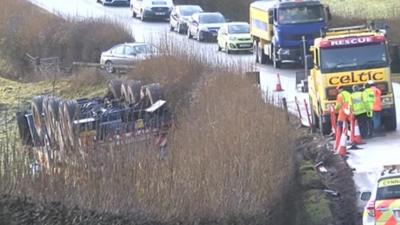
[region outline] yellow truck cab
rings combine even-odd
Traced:
[[[315,39],[314,44],[310,49],[312,55],[307,57],[306,63],[310,73],[308,77],[308,90],[312,112],[312,119],[315,126],[320,129],[322,134],[326,135],[331,132],[330,115],[331,106],[334,106],[337,94],[336,86],[342,86],[347,90],[351,92],[353,85],[363,85],[371,79],[382,92],[382,123],[387,131],[396,130],[396,114],[394,97],[390,69],[390,63],[387,40],[384,34],[367,26],[352,26],[354,27],[333,28],[322,31],[320,38]]]

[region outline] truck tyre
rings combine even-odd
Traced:
[[[319,128],[322,135],[325,136],[331,134],[331,125],[329,120],[324,122],[322,116],[320,116],[319,119]]]
[[[64,113],[64,124],[65,132],[69,142],[71,148],[74,148],[77,142],[76,141],[76,131],[74,127],[74,120],[79,117],[79,113],[80,109],[78,104],[76,100],[69,100],[65,102],[64,106],[64,110],[63,115]]]
[[[47,102],[47,104],[46,109],[44,115],[45,113],[46,128],[47,126],[49,140],[51,145],[53,146],[57,145],[59,133],[58,135],[58,129],[57,127],[59,123],[60,118],[58,109],[60,100],[59,99],[54,97],[50,97]]]
[[[187,34],[187,38],[190,39],[193,37],[189,29],[188,28]]]
[[[29,126],[27,119],[25,116],[25,113],[27,112],[17,112],[16,115],[17,124],[18,128],[19,134],[20,139],[23,145],[27,146],[31,146],[33,145],[32,138],[30,133]]]
[[[137,15],[133,9],[132,11],[132,16],[133,18],[137,18]]]
[[[59,104],[58,112],[59,116],[59,122],[57,127],[58,131],[58,135],[59,139],[58,138],[58,143],[60,150],[61,151],[65,151],[68,146],[69,146],[69,142],[67,136],[65,125],[66,124],[65,119],[66,121],[64,114],[64,109],[65,101],[60,101]]]
[[[259,63],[259,52],[258,48],[259,50],[258,42],[256,41],[254,41],[253,45],[253,49],[255,50],[253,50],[255,57],[255,63]]]
[[[122,80],[111,80],[108,84],[108,88],[109,90],[112,94],[114,99],[120,99],[121,97],[121,92]]]
[[[141,94],[141,99],[143,99],[145,103],[145,107],[148,107],[152,105],[157,101],[161,99],[161,89],[160,84],[156,83],[152,83],[154,84],[150,84],[143,86],[142,85]]]
[[[140,99],[140,92],[142,84],[140,81],[132,80],[128,80],[122,83],[121,92],[122,97],[127,104],[133,104],[137,103]]]
[[[273,64],[274,68],[278,69],[281,68],[281,61],[278,61],[277,56],[277,51],[275,47],[276,46],[273,46],[272,57]]]
[[[390,111],[389,115],[385,116],[382,116],[382,123],[385,129],[385,131],[396,131],[397,127],[397,124],[396,111],[393,107]]]
[[[43,118],[43,102],[44,96],[37,96],[33,98],[32,103],[32,111],[34,126],[37,132],[38,136],[41,141],[43,141],[46,133],[45,130],[45,126]]]

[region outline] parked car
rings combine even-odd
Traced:
[[[226,22],[225,18],[221,13],[217,12],[209,12],[207,13],[204,12],[200,13],[194,13],[191,20],[188,25],[188,29],[187,36],[189,39],[192,38],[196,38],[199,42],[207,40],[214,41],[218,40],[217,39],[218,31],[222,25]]]
[[[250,32],[250,27],[248,23],[244,22],[231,22],[223,25],[218,32],[217,43],[218,41],[218,51],[224,50],[228,55],[234,51],[252,51],[253,47],[253,41]]]
[[[161,20],[169,19],[170,15],[171,12],[174,5],[172,0],[131,0],[130,7],[130,8],[132,12],[132,17],[134,18],[139,17],[143,21],[147,19],[163,19]]]
[[[174,7],[171,13],[170,18],[170,31],[176,31],[181,34],[186,33],[188,28],[188,24],[191,18],[194,13],[203,12],[203,10],[200,6],[196,5],[179,5]]]
[[[102,3],[104,5],[120,5],[129,6],[130,2],[130,0],[97,0],[97,3]]]
[[[135,62],[151,58],[153,56],[158,54],[157,49],[153,46],[149,44],[145,43],[126,43],[117,45],[106,51],[101,54],[100,63],[102,67],[109,73],[114,73],[116,70],[116,66],[132,66]]]

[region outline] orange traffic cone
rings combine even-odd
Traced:
[[[342,132],[341,133],[343,134],[341,134],[339,146],[338,145],[337,151],[340,156],[345,157],[347,153],[346,143],[347,141],[347,137],[346,132],[347,128],[346,123],[344,123]]]
[[[359,149],[363,149],[357,146],[359,144],[363,144],[358,124],[358,121],[354,118],[356,117],[352,116],[351,121],[351,134],[350,138],[351,146],[349,149],[355,150]]]
[[[276,87],[274,91],[277,92],[281,92],[285,90],[282,88],[282,87],[279,73],[277,73],[277,82]]]

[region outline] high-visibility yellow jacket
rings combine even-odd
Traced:
[[[367,112],[367,106],[363,100],[363,92],[357,91],[358,92],[354,92],[351,94],[352,102],[352,110],[354,115],[360,115]]]
[[[352,103],[352,101],[351,94],[347,91],[343,90],[345,91],[340,92],[337,96],[335,108],[336,112],[338,112],[338,121],[346,121],[349,115],[350,115],[350,111]]]
[[[366,107],[367,115],[370,117],[372,117],[372,113],[375,100],[375,95],[374,91],[370,88],[366,88],[363,92],[363,100]]]

